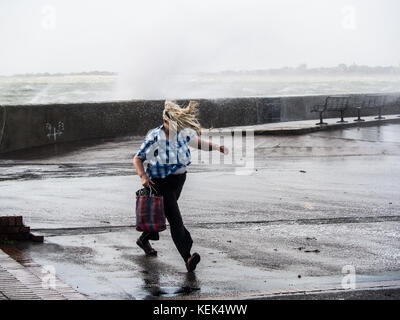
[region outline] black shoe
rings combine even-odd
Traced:
[[[146,255],[155,256],[157,255],[157,251],[152,248],[149,242],[150,241],[143,241],[139,238],[136,242],[136,243],[139,247],[143,249],[146,254]]]
[[[191,272],[195,270],[197,265],[200,261],[200,255],[198,253],[194,253],[187,261],[186,263],[186,267],[188,272]]]

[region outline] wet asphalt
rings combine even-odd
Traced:
[[[25,223],[46,236],[45,244],[20,243],[19,247],[39,264],[56,266],[58,277],[92,299],[248,298],[303,289],[312,290],[340,285],[344,275],[343,266],[355,267],[357,283],[383,284],[400,280],[400,193],[400,124],[319,132],[298,136],[255,136],[254,170],[246,176],[237,164],[210,164],[204,151],[200,153],[201,160],[191,166],[179,203],[184,221],[194,240],[193,250],[200,253],[201,261],[195,273],[187,273],[183,261],[175,249],[168,230],[161,234],[161,240],[152,244],[159,252],[158,257],[146,257],[134,243],[139,234],[134,228],[134,193],[141,185],[133,169],[132,159],[141,142],[142,136],[54,146],[9,155],[0,160],[0,213],[24,215]],[[199,153],[194,151],[192,157],[198,159]]]

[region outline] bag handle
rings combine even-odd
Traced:
[[[158,192],[155,187],[154,187],[150,185],[149,186],[150,191],[149,194],[151,198],[152,194],[152,189],[154,189],[155,193],[158,194]]]

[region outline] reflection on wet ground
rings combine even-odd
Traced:
[[[131,164],[108,163],[92,164],[76,164],[72,163],[70,164],[66,163],[60,164],[43,164],[39,165],[34,163],[24,163],[22,165],[7,163],[0,164],[0,168],[1,172],[0,177],[0,181],[11,180],[32,180],[37,179],[60,178],[89,177],[114,176],[124,176],[133,174],[134,170]]]
[[[375,281],[382,286],[400,279],[395,256],[399,253],[395,243],[399,236],[395,231],[397,226],[384,223],[376,225],[361,223],[359,227],[348,225],[330,225],[322,228],[318,225],[285,227],[280,225],[270,226],[260,224],[255,227],[203,228],[190,227],[196,246],[202,256],[202,261],[195,273],[187,273],[182,260],[173,247],[172,240],[167,233],[162,235],[162,241],[153,243],[159,253],[159,257],[147,257],[134,243],[137,233],[131,229],[112,233],[71,235],[65,234],[48,238],[43,245],[31,244],[21,244],[20,248],[30,255],[34,261],[43,265],[52,265],[56,269],[58,277],[92,299],[173,299],[232,298],[258,296],[270,292],[287,292],[294,289],[303,290],[313,290],[327,286],[340,286],[343,275],[342,267],[346,265],[354,265],[357,271],[357,280],[359,285]],[[379,243],[372,244],[377,235],[380,239]]]
[[[195,273],[187,273],[182,276],[182,286],[167,286],[162,284],[162,278],[167,274],[167,270],[160,261],[153,257],[149,257],[142,255],[137,257],[134,260],[137,265],[141,270],[142,277],[144,284],[142,288],[150,294],[144,299],[154,299],[158,297],[163,298],[168,298],[172,297],[189,295],[200,290],[200,285]]]
[[[68,282],[76,288],[92,298],[99,299],[165,299],[179,297],[198,296],[201,292],[201,284],[195,273],[177,272],[165,259],[163,252],[160,257],[145,256],[138,247],[127,244],[132,240],[132,228],[120,232],[92,234],[84,234],[72,236],[65,231],[63,236],[54,236],[44,243],[39,245],[34,243],[24,242],[18,244],[19,249],[25,252],[37,262],[43,265],[53,265],[61,278],[68,277]]]
[[[25,180],[55,178],[93,177],[110,176],[125,176],[135,174],[132,162],[133,157],[142,142],[142,137],[123,137],[125,138],[95,140],[87,142],[71,143],[41,147],[0,156],[0,181],[11,180]],[[373,127],[352,128],[334,131],[323,131],[301,136],[255,136],[255,167],[264,167],[272,159],[282,157],[286,158],[307,157],[329,157],[375,155],[400,155],[400,125],[391,124]],[[211,165],[212,158],[204,151],[192,150],[193,163],[190,169],[194,172],[211,171],[234,171],[234,165],[224,164],[223,156],[220,163]]]

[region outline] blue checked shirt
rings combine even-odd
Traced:
[[[179,169],[190,165],[191,161],[191,156],[189,147],[189,143],[197,136],[196,132],[192,129],[186,128],[177,133],[174,138],[166,139],[165,133],[163,129],[163,124],[148,133],[136,154],[140,159],[147,161],[146,173],[150,178],[164,178]]]

